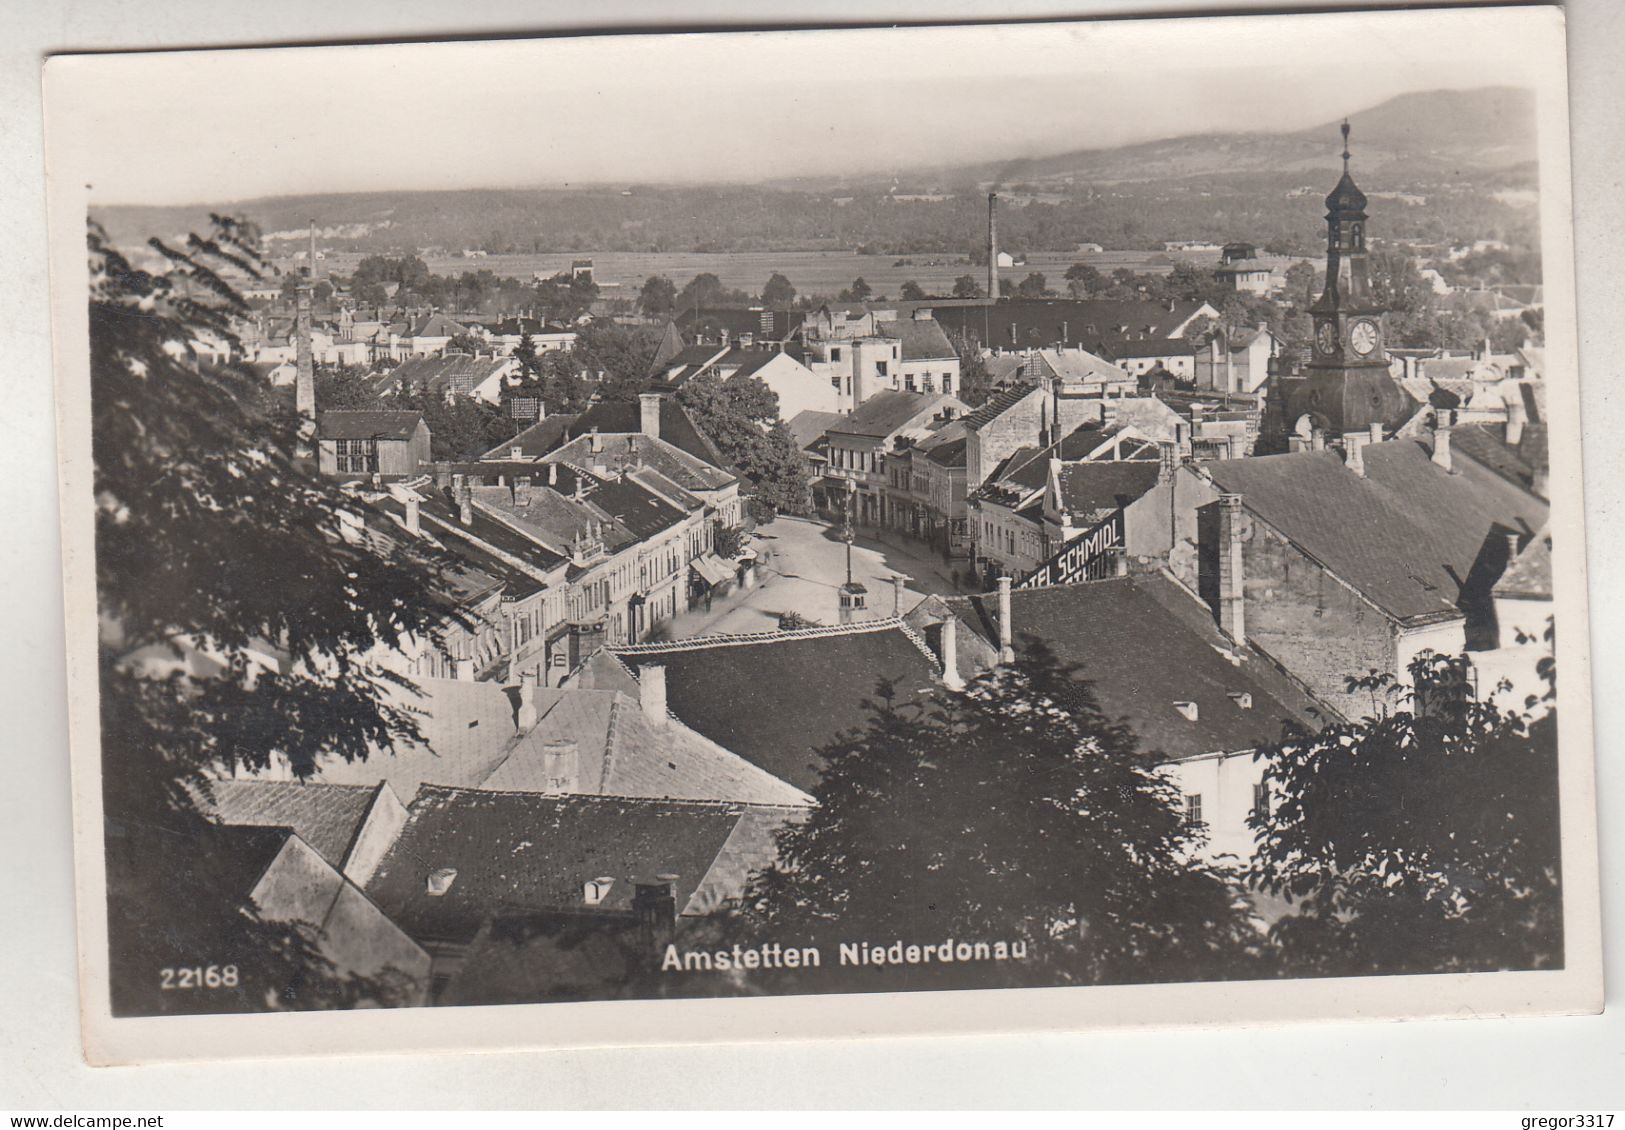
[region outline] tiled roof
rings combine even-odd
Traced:
[[[211,781],[206,785],[206,795],[199,797],[200,807],[220,824],[287,829],[296,834],[334,868],[340,871],[377,790],[376,786],[351,786],[254,779]]]
[[[884,438],[921,416],[944,405],[958,402],[945,394],[918,393],[899,390],[884,390],[871,396],[838,423],[830,425],[829,432],[869,437]]]
[[[1313,451],[1209,463],[1204,468],[1221,491],[1241,494],[1247,508],[1397,620],[1455,614],[1464,598],[1486,594],[1494,580],[1483,569],[1499,566],[1506,531],[1531,534],[1547,522],[1547,504],[1469,458],[1455,457],[1453,474],[1430,462],[1431,441],[1400,439],[1363,447],[1364,477],[1352,473],[1333,451]]]
[[[1507,566],[1493,590],[1496,597],[1551,600],[1553,594],[1552,585],[1551,534],[1548,526],[1537,532]]]
[[[557,448],[565,439],[576,416],[564,414],[546,417],[490,450],[482,458],[506,460],[510,458],[513,447],[518,446],[525,458],[538,458]]]
[[[423,740],[373,749],[364,761],[348,762],[335,758],[324,759],[315,778],[319,783],[374,785],[385,780],[404,803],[410,803],[424,784],[476,786],[500,764],[515,733],[516,691],[496,683],[417,677],[417,694],[406,688],[391,687],[386,693],[389,703],[414,715]]]
[[[1196,348],[1184,338],[1160,338],[1156,339],[1115,340],[1103,344],[1103,352],[1111,361],[1134,358],[1188,357],[1195,356]]]
[[[923,454],[932,462],[945,467],[966,467],[967,438],[961,436],[928,447],[922,446]]]
[[[805,410],[798,413],[786,423],[799,448],[805,448],[823,437],[830,427],[841,422],[844,418],[840,413]]]
[[[900,318],[895,320],[879,321],[875,324],[881,336],[900,342],[902,360],[940,360],[957,359],[957,354],[942,327],[936,320],[929,318]]]
[[[690,491],[719,490],[737,479],[733,474],[668,442],[664,438],[653,439],[636,431],[625,433],[598,433],[599,452],[592,451],[592,436],[580,436],[555,449],[545,457],[547,462],[557,462],[592,468],[603,467],[605,475],[640,467],[650,467]]]
[[[1160,470],[1160,461],[1138,460],[1108,461],[1099,460],[1064,464],[1059,474],[1060,506],[1072,514],[1089,514],[1104,510],[1114,510],[1144,495],[1156,484]]]
[[[1286,720],[1309,723],[1318,704],[1256,652],[1235,648],[1218,630],[1206,605],[1164,574],[1148,574],[1059,586],[1016,590],[1011,594],[1012,640],[1018,655],[1042,643],[1062,665],[1077,667],[1073,676],[1090,683],[1100,708],[1108,718],[1125,722],[1137,736],[1142,750],[1173,759],[1209,753],[1248,750],[1279,739]],[[944,602],[992,646],[997,642],[997,596],[953,597]],[[1173,705],[1177,702],[1197,703],[1197,720],[1191,722]],[[1245,709],[1233,695],[1251,694],[1251,709]]]
[[[967,429],[977,430],[994,420],[1036,391],[1033,387],[1018,385],[997,392],[982,404],[965,415],[964,420]]]
[[[321,412],[318,417],[318,434],[321,439],[369,439],[410,440],[423,419],[420,413],[409,411],[347,410]]]
[[[1177,303],[1172,311],[1162,304],[1141,301],[1081,300],[1056,299],[1052,300],[1010,300],[972,305],[932,304],[933,316],[950,333],[961,333],[988,346],[1025,348],[1052,345],[1058,342],[1093,347],[1101,341],[1151,337],[1165,339],[1196,313],[1201,304]]]
[[[1041,356],[1050,369],[1065,385],[1096,384],[1131,380],[1130,374],[1116,365],[1086,350],[1069,348],[1061,350],[1045,349],[1039,351]]]
[[[564,689],[539,688],[536,692],[539,721],[513,748],[505,760],[479,785],[484,789],[545,792],[550,790],[542,752],[546,742],[562,739],[575,742],[579,753],[579,780],[574,792],[616,796],[718,801],[791,806],[810,804],[810,797],[672,719],[659,728],[651,725],[637,699],[617,690],[596,690],[572,686]]]
[[[629,912],[637,883],[672,882],[679,910],[685,908],[712,868],[745,811],[741,806],[691,802],[451,789],[428,786],[413,804],[407,823],[366,890],[379,906],[414,937],[468,940],[492,917],[547,911],[584,911],[584,886],[591,879],[613,880],[598,910]],[[428,875],[446,868],[457,872],[442,895],[427,894]]]
[[[382,393],[398,386],[403,391],[427,392],[442,395],[448,392],[466,395],[496,372],[513,367],[514,362],[507,358],[476,357],[459,352],[438,356],[413,357],[373,380],[374,388]]]
[[[1453,450],[1465,454],[1503,477],[1530,490],[1533,486],[1537,469],[1525,458],[1520,449],[1507,445],[1504,440],[1504,425],[1473,424],[1457,427],[1453,433]]]
[[[862,727],[872,715],[864,702],[879,703],[879,682],[890,680],[901,703],[912,700],[931,685],[937,665],[921,642],[898,621],[874,621],[850,626],[732,637],[706,637],[610,650],[627,664],[658,663],[666,668],[668,704],[673,714],[706,736],[782,780],[809,792],[816,786],[824,763],[817,752],[844,732]]]
[[[719,469],[731,471],[728,461],[674,396],[663,396],[660,408],[660,438],[690,455]],[[577,416],[569,426],[568,433],[571,437],[583,436],[595,429],[604,434],[628,434],[641,432],[641,405],[635,402],[619,401],[599,401]]]

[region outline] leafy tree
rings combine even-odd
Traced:
[[[916,280],[906,280],[900,288],[900,298],[905,301],[918,301],[927,298],[926,293]]]
[[[431,433],[431,456],[438,461],[474,461],[499,444],[517,434],[517,428],[510,414],[502,408],[471,397],[459,396],[448,399],[430,392],[408,390],[397,396],[398,406],[421,412]]]
[[[199,801],[213,768],[260,770],[279,762],[306,776],[323,754],[352,759],[418,736],[412,716],[394,704],[393,677],[357,658],[377,648],[399,647],[407,634],[432,635],[440,618],[429,599],[434,573],[421,560],[346,541],[339,512],[366,509],[317,476],[298,455],[300,426],[245,369],[198,365],[187,344],[202,332],[235,344],[231,319],[248,308],[221,277],[226,268],[258,277],[264,265],[252,227],[217,216],[211,229],[179,248],[151,240],[170,265],[156,275],[137,270],[91,226],[89,324],[104,801],[108,851],[109,929],[116,1009],[134,1007],[127,986],[151,984],[163,964],[229,951],[244,974],[239,987],[214,999],[238,1008],[311,1007],[390,997],[387,990],[342,979],[311,951],[309,933],[239,912],[240,889],[212,899],[210,835]],[[269,669],[259,659],[270,650],[286,657]]]
[[[1426,654],[1412,665],[1410,688],[1380,674],[1348,681],[1372,694],[1373,714],[1357,722],[1330,724],[1316,733],[1298,732],[1263,754],[1271,803],[1253,822],[1259,844],[1250,881],[1293,907],[1271,930],[1287,972],[1306,976],[1554,968],[1563,961],[1554,669],[1548,659],[1543,665],[1551,710],[1533,717],[1504,710],[1473,695],[1465,659]]]
[[[659,327],[623,325],[607,321],[595,320],[579,330],[576,344],[570,355],[580,368],[592,374],[603,373],[599,390],[601,397],[613,400],[632,400],[647,385],[649,373],[662,338]]]
[[[639,308],[644,315],[650,317],[669,317],[676,308],[677,291],[674,283],[668,276],[656,275],[646,279],[639,296]]]
[[[694,277],[682,290],[677,299],[677,309],[687,310],[747,305],[750,297],[743,292],[726,288],[715,273],[703,272]]]
[[[1284,275],[1284,294],[1289,301],[1302,303],[1306,307],[1314,302],[1321,276],[1310,262],[1301,260],[1286,268]]]
[[[1016,292],[1018,296],[1026,298],[1041,298],[1049,294],[1046,276],[1040,272],[1031,272],[1018,284]]]
[[[316,404],[322,409],[354,410],[378,407],[379,399],[365,373],[346,365],[341,364],[336,366],[324,366],[316,368],[315,377]]]
[[[873,292],[869,284],[861,276],[853,280],[852,285],[842,291],[840,297],[842,301],[855,302],[863,302],[869,299]]]
[[[520,366],[520,373],[523,380],[535,379],[540,373],[540,358],[532,335],[527,331],[522,331],[520,339],[513,356]]]
[[[962,333],[955,332],[952,336],[951,341],[960,360],[960,373],[958,398],[974,409],[985,401],[992,393],[992,378],[978,345]]]
[[[761,301],[764,306],[774,309],[787,309],[794,303],[797,293],[796,289],[784,274],[776,272],[770,276],[761,293]]]
[[[739,526],[724,526],[718,525],[714,531],[713,547],[715,554],[724,560],[736,559],[745,550],[745,530]]]
[[[777,621],[778,631],[792,631],[825,626],[820,622],[793,610],[780,613]]]
[[[900,939],[905,945],[1006,940],[1025,945],[1025,961],[909,965],[909,984],[917,986],[1092,984],[1208,979],[1248,970],[1261,941],[1239,888],[1193,857],[1200,832],[1184,822],[1178,788],[1136,747],[1133,735],[1102,713],[1088,685],[1035,648],[1015,665],[978,676],[963,692],[937,688],[923,704],[895,705],[895,689],[882,682],[867,727],[821,750],[826,763],[809,817],[779,833],[777,863],[754,878],[738,911],[736,928],[748,937],[814,939],[833,951],[840,941]],[[853,969],[848,988],[895,983],[896,969]]]
[[[973,275],[968,274],[957,277],[952,290],[952,296],[956,298],[973,298],[982,297],[985,293]]]
[[[549,318],[563,322],[574,322],[589,312],[593,304],[598,299],[599,288],[589,275],[584,274],[577,276],[569,272],[561,272],[535,285],[535,300],[547,313]]]
[[[1091,264],[1077,263],[1068,268],[1064,276],[1071,297],[1081,299],[1103,292],[1108,288],[1105,276]]]
[[[478,354],[484,348],[483,343],[479,339],[468,333],[459,333],[451,336],[448,341],[446,352],[453,353]]]
[[[777,396],[759,378],[720,380],[712,374],[701,374],[685,382],[676,395],[704,432],[745,479],[744,490],[753,519],[767,522],[778,512],[806,513],[810,506],[810,489],[805,461],[787,428],[779,422]]]

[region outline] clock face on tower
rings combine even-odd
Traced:
[[[1336,352],[1338,341],[1337,328],[1329,322],[1322,322],[1316,329],[1316,339],[1319,350],[1325,354],[1331,354]]]
[[[1354,323],[1350,331],[1350,343],[1355,352],[1361,356],[1369,355],[1376,347],[1378,339],[1377,326],[1369,320],[1363,319]]]

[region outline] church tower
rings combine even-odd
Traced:
[[[1372,288],[1366,232],[1366,197],[1354,183],[1349,170],[1349,125],[1346,118],[1341,127],[1344,142],[1342,177],[1325,201],[1327,226],[1326,279],[1323,293],[1308,309],[1313,322],[1312,355],[1303,372],[1305,380],[1288,403],[1288,427],[1306,415],[1332,438],[1354,431],[1367,432],[1375,422],[1391,429],[1406,421],[1414,405],[1391,377],[1384,345],[1383,310]]]

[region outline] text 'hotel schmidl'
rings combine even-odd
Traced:
[[[839,943],[838,965],[944,964],[958,962],[1024,960],[1028,957],[1027,941],[957,942],[950,939],[941,943],[924,945],[895,941],[888,945],[873,943]],[[754,947],[733,946],[729,949],[680,951],[672,943],[666,946],[661,965],[662,972],[720,971],[819,967],[823,965],[821,949],[816,946],[785,946],[779,943],[769,943]]]

